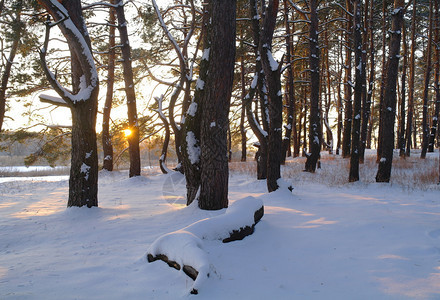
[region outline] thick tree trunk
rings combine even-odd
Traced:
[[[310,0],[310,35],[309,33],[310,69],[311,88],[310,97],[310,113],[309,142],[310,152],[307,157],[305,165],[305,171],[310,172],[315,172],[317,163],[320,156],[322,133],[321,127],[319,106],[320,100],[320,69],[319,65],[320,61],[319,57],[320,55],[320,50],[318,42],[318,27],[317,4],[317,0]]]
[[[400,54],[401,31],[404,11],[404,0],[394,0],[394,10],[392,16],[392,27],[390,33],[390,49],[386,79],[386,83],[384,96],[384,100],[382,142],[382,148],[378,171],[376,177],[376,182],[389,182],[391,176],[394,142],[394,127],[396,111],[396,97],[397,93],[396,89],[398,73],[398,69]]]
[[[129,171],[129,177],[139,176],[141,171],[140,153],[139,144],[139,128],[137,115],[136,98],[133,75],[131,53],[131,48],[129,42],[127,27],[127,22],[125,17],[124,6],[120,5],[116,5],[116,13],[118,21],[118,28],[120,35],[120,40],[122,56],[122,60],[126,97],[127,102],[128,122],[129,129],[131,130],[131,134],[127,137],[129,145],[130,166]]]
[[[113,147],[109,130],[110,124],[110,116],[112,107],[114,87],[115,73],[115,26],[116,22],[115,9],[110,7],[109,12],[109,42],[108,46],[109,50],[108,55],[107,78],[107,86],[106,97],[103,112],[102,136],[103,152],[104,159],[103,160],[103,169],[110,171],[114,170],[113,169]],[[112,0],[111,4],[115,4],[116,0]]]
[[[432,42],[433,20],[433,1],[431,0],[429,2],[429,20],[428,33],[427,48],[425,53],[426,57],[425,77],[424,82],[423,101],[423,105],[422,136],[422,146],[421,157],[422,159],[426,158],[427,148],[428,150],[429,138],[428,111],[428,103],[429,83],[431,75],[432,68],[431,64],[432,58],[431,59],[432,47]]]
[[[98,206],[98,200],[97,196],[98,188],[98,161],[95,125],[96,127],[97,100],[98,94],[96,91],[87,102],[80,102],[71,109],[72,115],[72,151],[69,184],[69,197],[67,206],[88,206],[86,207]]]
[[[214,210],[228,207],[228,175],[227,138],[228,118],[234,73],[235,53],[235,26],[236,0],[220,1],[214,1],[210,0],[208,5],[210,14],[210,25],[207,33],[210,40],[209,63],[206,85],[203,100],[201,131],[201,183],[199,205],[200,209]]]
[[[352,182],[359,181],[359,172],[360,138],[361,116],[361,108],[363,84],[365,80],[365,62],[363,61],[362,48],[362,25],[361,6],[359,0],[354,0],[354,38],[355,60],[356,69],[355,72],[354,105],[353,112],[354,116],[352,124],[351,153],[350,164],[349,181]]]
[[[62,87],[47,67],[46,57],[49,32],[47,31],[43,49],[39,52],[43,69],[50,84],[71,109],[72,115],[72,150],[69,186],[69,193],[68,206],[86,206],[90,207],[98,205],[97,193],[98,171],[98,163],[95,126],[96,126],[97,105],[99,88],[99,80],[92,57],[89,35],[82,15],[81,2],[77,0],[66,1],[62,4],[48,0],[39,1],[47,10],[57,23],[68,43],[71,54],[72,92]],[[64,18],[66,10],[69,18]]]

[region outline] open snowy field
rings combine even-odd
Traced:
[[[375,167],[368,171],[369,164],[361,165],[361,183],[347,184],[348,172],[337,159],[323,159],[322,167],[315,175],[294,171],[296,165],[301,169],[303,161],[300,157],[289,162],[284,171],[284,181],[294,186],[293,192],[284,189],[267,195],[265,181],[258,181],[245,169],[253,163],[234,164],[230,177],[230,203],[247,196],[252,196],[262,200],[265,206],[265,214],[255,228],[254,234],[242,240],[224,244],[220,241],[203,241],[210,264],[210,276],[199,290],[199,295],[189,295],[193,281],[182,272],[171,268],[161,261],[148,263],[145,257],[148,248],[159,236],[185,227],[201,219],[224,214],[225,210],[212,212],[202,211],[194,206],[183,206],[184,184],[183,176],[176,173],[161,175],[157,169],[149,170],[141,177],[129,179],[126,171],[100,172],[99,191],[99,208],[66,208],[68,189],[67,177],[43,177],[0,181],[0,299],[316,299],[440,299],[440,186],[431,183],[402,185],[397,181],[387,185],[374,183]],[[412,169],[401,171],[407,181],[420,164],[412,163]],[[436,164],[436,154],[426,158]],[[324,182],[323,176],[334,178],[329,182]]]

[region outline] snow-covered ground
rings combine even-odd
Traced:
[[[254,234],[242,240],[224,244],[218,240],[203,240],[203,246],[210,264],[210,277],[202,283],[197,296],[188,294],[194,282],[181,271],[174,270],[160,260],[149,264],[145,256],[149,248],[158,237],[183,228],[199,220],[224,214],[225,210],[212,212],[199,210],[196,206],[184,207],[184,181],[182,175],[175,173],[162,176],[156,168],[141,177],[128,179],[127,172],[101,172],[99,184],[99,208],[66,208],[68,188],[67,177],[41,177],[37,179],[13,180],[0,182],[0,299],[265,299],[440,299],[440,186],[426,184],[423,189],[405,188],[397,184],[379,184],[362,181],[357,183],[331,186],[318,180],[309,180],[333,165],[329,160],[317,174],[300,174],[283,179],[294,187],[293,192],[283,189],[270,194],[266,193],[266,183],[242,172],[232,171],[230,178],[230,203],[250,195],[264,202],[265,214],[255,228]],[[348,178],[348,173],[344,170],[334,175],[344,174]]]

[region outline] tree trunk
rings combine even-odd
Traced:
[[[259,46],[259,50],[261,54],[261,61],[265,76],[265,81],[268,88],[268,99],[269,103],[268,108],[269,120],[268,143],[267,181],[268,192],[272,192],[278,189],[277,181],[281,176],[280,166],[281,162],[282,136],[282,110],[283,106],[281,88],[281,63],[277,63],[274,59],[271,52],[271,47],[279,4],[279,0],[270,0],[264,17],[262,34]]]
[[[14,39],[11,46],[8,57],[5,64],[3,72],[1,77],[0,90],[0,133],[2,130],[6,108],[6,91],[8,87],[9,77],[10,79],[12,65],[14,61],[19,46],[22,33],[24,27],[21,21],[22,1],[18,1],[16,10],[16,14],[15,18],[10,26],[12,27]],[[2,4],[3,7],[3,1]]]
[[[382,7],[382,66],[381,85],[380,89],[379,110],[379,123],[377,149],[376,161],[379,162],[381,156],[382,146],[383,122],[384,98],[385,90],[386,74],[387,70],[386,55],[386,36],[387,32],[385,18],[386,20],[386,8],[387,2],[383,0]]]
[[[352,105],[352,80],[351,75],[352,71],[351,60],[352,52],[351,47],[352,49],[351,37],[350,33],[352,30],[352,17],[347,13],[347,19],[348,19],[346,31],[346,53],[345,64],[344,101],[345,112],[344,121],[344,125],[342,149],[342,155],[345,159],[350,156],[351,140],[352,116],[353,118]],[[346,3],[346,8],[348,12],[353,12],[351,1],[347,0]]]
[[[208,4],[210,15],[210,25],[207,33],[210,40],[209,61],[207,80],[203,100],[201,131],[201,183],[199,205],[200,209],[214,210],[228,207],[228,175],[227,138],[228,118],[234,73],[235,53],[235,32],[236,0],[220,1],[209,0]]]
[[[365,81],[365,62],[363,61],[362,46],[362,25],[361,6],[359,0],[354,0],[354,38],[355,60],[356,69],[355,70],[354,106],[353,112],[354,116],[352,124],[351,153],[350,163],[349,182],[359,181],[359,172],[360,138],[361,116],[361,108],[363,84]]]
[[[405,106],[406,98],[406,88],[407,66],[407,61],[408,61],[407,57],[408,53],[407,47],[406,30],[406,26],[404,21],[402,25],[403,27],[403,42],[402,40],[403,48],[403,62],[401,80],[401,89],[400,114],[399,130],[398,137],[399,157],[405,157],[405,120],[406,110]]]
[[[305,166],[305,171],[310,172],[315,172],[317,163],[320,156],[322,134],[320,118],[319,101],[320,103],[320,72],[319,61],[320,50],[318,42],[318,27],[317,4],[317,0],[310,0],[310,33],[309,37],[310,61],[310,77],[311,81],[310,104],[310,116],[309,139],[310,154],[308,154]]]
[[[414,99],[415,75],[415,62],[416,40],[416,0],[412,0],[412,6],[413,12],[412,16],[411,43],[412,41],[411,50],[411,57],[409,66],[410,68],[409,80],[408,85],[409,85],[408,102],[408,109],[406,133],[405,132],[406,140],[406,150],[405,154],[408,158],[410,156],[411,144],[412,139],[411,134],[413,133],[413,129]]]
[[[141,168],[139,142],[139,128],[137,116],[136,97],[134,85],[131,54],[131,48],[129,42],[127,27],[127,22],[125,17],[124,6],[122,5],[116,5],[116,13],[118,21],[118,28],[120,35],[120,40],[122,56],[122,60],[126,96],[127,100],[128,124],[131,134],[127,137],[129,145],[130,166],[129,173],[129,177],[140,176]]]
[[[383,123],[382,148],[378,171],[376,177],[376,182],[389,182],[391,173],[394,143],[394,126],[396,111],[396,88],[398,73],[398,69],[400,54],[401,31],[404,11],[404,0],[394,0],[394,10],[392,14],[392,27],[390,32],[391,38],[390,36],[389,56],[384,97]]]
[[[292,131],[293,135],[294,147],[296,147],[296,134],[295,101],[294,90],[293,67],[292,51],[291,36],[290,38],[291,33],[289,21],[289,11],[287,3],[287,0],[284,0],[284,13],[286,36],[286,57],[288,65],[287,70],[288,72],[286,85],[288,93],[288,96],[286,100],[287,112],[287,124],[285,127],[285,136],[283,140],[282,151],[281,164],[285,164],[286,157],[289,151],[291,143],[292,138]]]
[[[77,0],[66,1],[62,4],[55,1],[44,0],[38,2],[43,5],[58,25],[67,41],[71,55],[72,87],[72,92],[64,88],[56,79],[48,68],[46,61],[47,46],[49,39],[49,30],[47,30],[44,45],[40,52],[41,63],[46,76],[52,87],[66,103],[70,107],[72,114],[72,150],[69,186],[69,193],[68,206],[86,206],[90,207],[98,205],[97,193],[98,171],[98,163],[95,126],[96,120],[99,83],[98,75],[92,57],[89,35],[82,15],[81,2]],[[66,11],[69,18],[65,18]]]
[[[115,10],[112,6],[109,10],[109,34],[108,55],[107,78],[107,89],[105,102],[103,110],[102,138],[103,150],[103,169],[110,171],[114,170],[113,169],[113,147],[109,130],[110,122],[110,116],[112,107],[114,87],[115,73],[115,27],[116,21]],[[112,0],[111,4],[115,4],[116,0]]]
[[[435,20],[436,24],[435,29],[435,38],[436,48],[435,77],[434,81],[435,99],[435,107],[432,119],[431,131],[429,139],[428,152],[434,152],[435,141],[435,137],[437,132],[438,120],[440,109],[440,89],[439,85],[440,69],[440,47],[438,46],[440,42],[440,34],[439,29],[440,25],[439,12],[439,4],[436,0],[434,4],[435,6]]]
[[[429,83],[431,75],[432,68],[431,64],[432,58],[431,59],[432,47],[432,41],[433,19],[433,1],[431,0],[429,2],[429,18],[428,35],[427,48],[425,53],[426,57],[426,64],[424,84],[423,99],[423,109],[422,132],[422,146],[421,157],[422,159],[426,158],[427,148],[428,150],[429,138],[428,111],[428,103]]]
[[[364,71],[365,72],[364,81],[365,87],[363,87],[363,93],[361,133],[361,137],[360,152],[359,157],[360,163],[364,163],[365,152],[368,142],[367,143],[368,133],[368,125],[370,120],[371,114],[371,110],[372,96],[374,84],[374,75],[375,65],[374,57],[375,53],[374,48],[373,25],[374,0],[369,1],[366,1],[365,6],[364,34],[363,41],[363,59],[365,68]],[[366,86],[366,67],[367,59],[366,55],[367,51],[367,48],[369,48],[370,60],[370,66],[368,84],[368,92]],[[367,45],[368,38],[370,42],[368,46]]]
[[[242,55],[240,61],[241,80],[242,96],[241,111],[240,124],[241,146],[241,161],[245,163],[247,156],[247,151],[246,147],[247,143],[247,138],[246,134],[245,125],[246,107],[245,99],[246,95],[245,82],[245,73],[244,62],[244,58]]]

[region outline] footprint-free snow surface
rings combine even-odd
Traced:
[[[252,176],[232,173],[230,177],[230,203],[249,195],[264,202],[264,216],[255,227],[255,232],[242,240],[224,244],[216,239],[204,241],[203,247],[210,265],[210,277],[200,286],[198,295],[189,295],[193,281],[181,271],[173,269],[163,262],[148,263],[145,257],[146,251],[158,237],[183,228],[199,220],[224,214],[226,210],[216,211],[201,211],[196,206],[184,207],[184,184],[182,175],[175,173],[164,175],[152,171],[146,176],[128,179],[127,172],[101,172],[99,180],[99,208],[66,208],[68,186],[67,177],[31,179],[0,183],[0,299],[266,299],[440,299],[440,189],[435,186],[427,190],[407,189],[393,185],[357,183],[334,188],[323,184],[285,179],[286,185],[279,191],[267,195],[265,182],[255,180]],[[285,187],[291,183],[295,189],[291,192]]]

